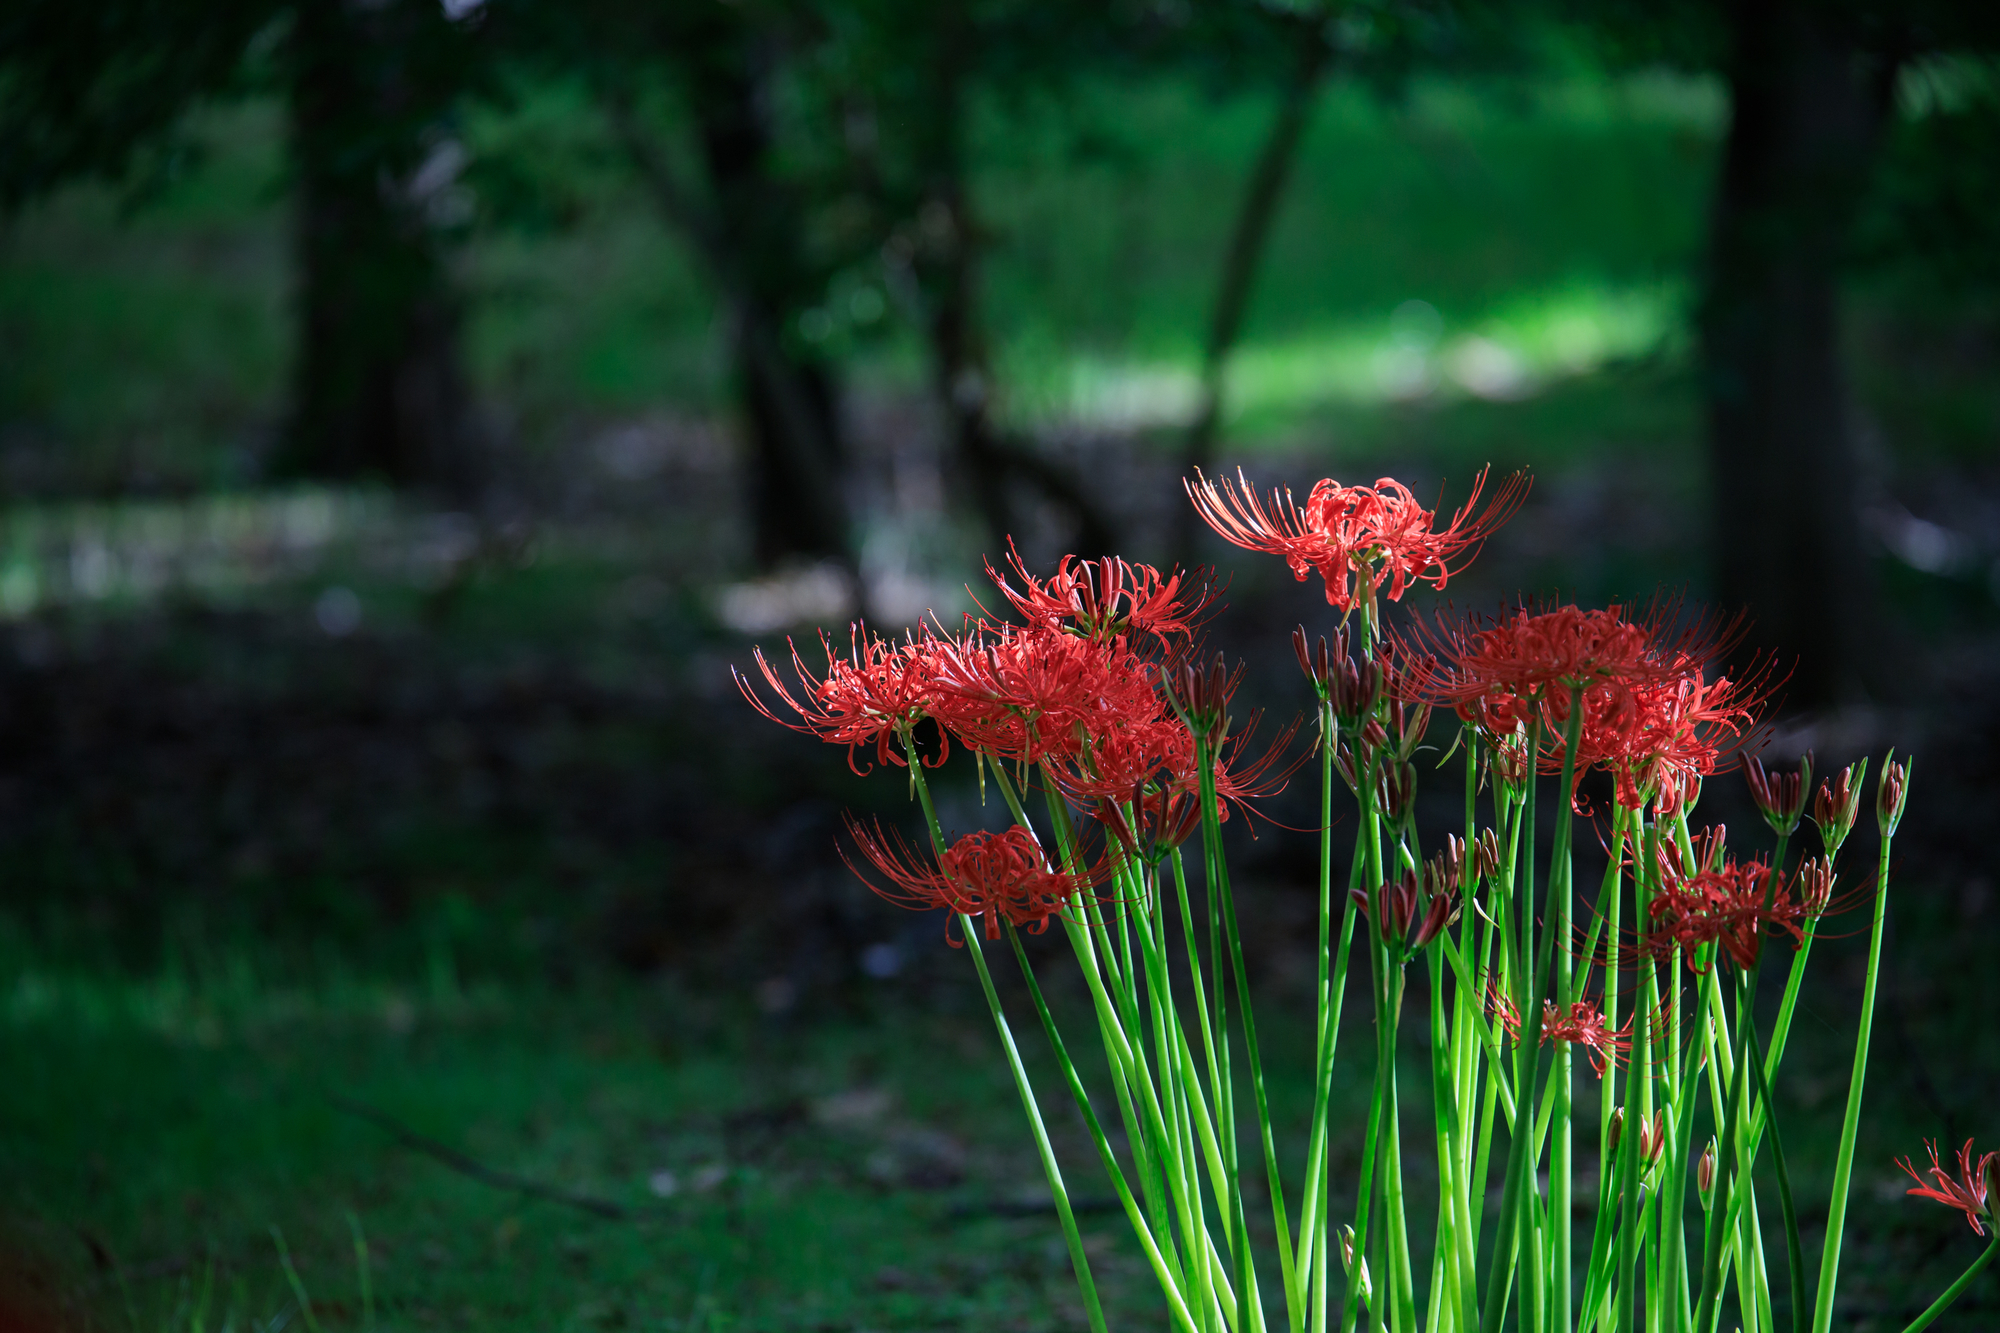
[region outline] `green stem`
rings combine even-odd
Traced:
[[[1956,1281],[1929,1307],[1915,1320],[1906,1327],[1903,1333],[1917,1333],[1926,1328],[1957,1299],[1977,1276],[2000,1252],[2000,1230],[1996,1230],[1993,1239],[1982,1253]]]
[[[1746,1015],[1745,1025],[1749,1030],[1750,1059],[1760,1101],[1766,1112],[1765,1123],[1770,1135],[1787,1247],[1793,1333],[1798,1333],[1806,1316],[1804,1290],[1804,1262],[1793,1193],[1760,1043]]]
[[[959,921],[966,948],[972,958],[1035,1139],[1037,1149],[1054,1201],[1093,1333],[1105,1333],[1106,1326],[1089,1263],[1054,1153],[1023,1063],[986,965],[973,918],[960,912]]]
[[[1213,758],[1205,742],[1197,742],[1201,778],[1205,843],[1211,844],[1211,889],[1220,902],[1236,991],[1273,1213],[1289,1326],[1302,1328],[1305,1306],[1294,1259],[1292,1232],[1289,1225],[1247,975],[1220,834]],[[1247,1229],[1241,1247],[1243,1266],[1250,1265]],[[1236,1202],[1239,1227],[1246,1227],[1239,1190]],[[1252,1284],[1247,1272],[1243,1282],[1246,1299]]]
[[[1889,860],[1893,839],[1885,836],[1881,841],[1871,935],[1851,1079],[1838,1152],[1814,1314],[1813,1333],[1828,1333],[1831,1325],[1847,1205],[1862,1104],[1886,915]]]
[[[1722,1250],[1727,1226],[1728,1207],[1738,1156],[1734,1149],[1744,1077],[1746,1024],[1739,1024],[1734,1039],[1734,1066],[1726,1101],[1721,1134],[1718,1139],[1718,1159],[1706,1231],[1702,1280],[1693,1333],[1712,1333],[1720,1295]]]
[[[1058,1031],[1017,931],[1010,922],[1007,928],[1008,938],[1047,1037],[1058,1058],[1074,1102],[1084,1118],[1105,1171],[1111,1179],[1125,1212],[1164,1292],[1177,1323],[1194,1333],[1196,1326],[1184,1301],[1178,1277],[1166,1262],[1131,1191]]]
[[[971,956],[1028,1119],[1052,1193],[1093,1333],[1105,1333],[1105,1322],[1088,1261],[1054,1154],[1026,1071],[987,968],[973,918],[959,912],[959,925],[966,949]],[[937,852],[942,855],[945,841],[912,737],[906,732],[903,737],[913,785],[919,794]]]

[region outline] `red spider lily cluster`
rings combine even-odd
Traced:
[[[1757,735],[1757,720],[1772,687],[1768,666],[1736,679],[1720,674],[1716,665],[1740,641],[1741,621],[1717,629],[1703,622],[1677,629],[1679,603],[1661,601],[1636,617],[1620,605],[1590,611],[1568,605],[1544,611],[1526,607],[1492,621],[1440,621],[1414,629],[1402,651],[1421,676],[1420,690],[1479,728],[1496,751],[1517,753],[1524,768],[1528,738],[1534,736],[1540,772],[1561,772],[1572,713],[1580,704],[1576,744],[1569,756],[1577,781],[1594,766],[1612,774],[1617,802],[1632,810],[1650,803],[1667,817]]]
[[[1036,1137],[1094,1331],[1105,1332],[1081,1237],[981,942],[1008,940],[1103,1165],[1183,1332],[1264,1326],[1237,1159],[1238,1068],[1252,1088],[1289,1333],[1369,1326],[1503,1327],[1515,1291],[1522,1325],[1628,1327],[1636,1312],[1677,1309],[1701,1328],[1723,1327],[1725,1272],[1765,1301],[1764,1247],[1745,1245],[1762,1133],[1780,1152],[1770,1091],[1820,921],[1849,903],[1835,894],[1837,857],[1860,816],[1867,760],[1814,784],[1810,754],[1795,773],[1743,762],[1752,800],[1776,839],[1768,855],[1731,856],[1723,829],[1689,827],[1704,785],[1755,747],[1778,672],[1738,654],[1744,623],[1692,616],[1676,601],[1594,608],[1521,604],[1492,617],[1383,617],[1415,585],[1442,589],[1521,503],[1527,482],[1514,476],[1489,493],[1483,471],[1457,510],[1426,509],[1402,483],[1316,484],[1305,499],[1202,477],[1187,488],[1199,514],[1229,543],[1282,557],[1299,581],[1317,572],[1340,624],[1292,643],[1314,701],[1321,780],[1315,1110],[1296,1214],[1279,1167],[1221,823],[1287,784],[1297,721],[1255,746],[1258,716],[1231,717],[1245,668],[1203,653],[1197,635],[1215,592],[1206,575],[1068,555],[1038,579],[1014,550],[991,578],[999,598],[953,633],[937,620],[892,641],[855,626],[844,654],[822,638],[823,671],[792,649],[790,679],[760,652],[738,686],[763,716],[906,771],[929,834],[921,851],[881,825],[849,821],[853,868],[893,903],[949,914],[980,979]],[[1428,1022],[1440,1196],[1432,1321],[1419,1320],[1403,1180],[1397,1050],[1409,973],[1429,969]],[[1367,1171],[1351,1228],[1331,1213],[1331,1090],[1351,961],[1367,958],[1376,1048]],[[1891,840],[1903,813],[1911,770],[1891,757],[1878,780],[1873,934],[1814,1326],[1828,1327],[1881,954]],[[1018,937],[1056,923],[1079,961],[1125,1137],[1115,1152]],[[957,749],[1001,790],[1013,827],[947,839],[925,776]],[[1912,1192],[1959,1209],[1983,1233],[1993,1221],[2000,1153],[1974,1159],[1968,1140],[1953,1178],[1937,1157]],[[1417,819],[1433,721],[1456,731],[1463,776],[1463,837]],[[1597,1074],[1598,1236],[1573,1235],[1580,1054]],[[1604,874],[1593,904],[1574,872],[1586,777],[1611,790]],[[1492,1268],[1453,1261],[1483,1252],[1476,1222],[1494,1196],[1494,1142],[1503,1105],[1508,1139]],[[1790,975],[1767,1041],[1759,993],[1770,940],[1790,945]],[[1333,834],[1343,784],[1356,816],[1348,892],[1338,892]],[[1689,1252],[1679,1219],[1697,1198],[1713,1219],[1700,1253]],[[1782,1157],[1776,1163],[1795,1280],[1802,1281],[1790,1187]],[[1809,809],[1820,836],[1813,855],[1791,843]],[[1349,1254],[1344,1307],[1331,1305],[1338,1253]],[[1537,790],[1559,775],[1552,837]],[[1588,1252],[1594,1271],[1575,1283],[1571,1261]]]
[[[1218,818],[1282,787],[1290,771],[1282,763],[1294,729],[1253,751],[1257,717],[1231,732],[1226,709],[1242,673],[1194,665],[1192,637],[1212,594],[1206,579],[1108,557],[1088,563],[1066,556],[1049,579],[1037,579],[1013,555],[1008,572],[988,571],[1021,623],[971,617],[959,634],[928,625],[897,642],[854,628],[848,653],[839,656],[822,640],[828,665],[816,674],[793,646],[790,685],[759,649],[754,656],[771,703],[744,672],[735,674],[740,689],[762,716],[850,749],[850,766],[864,746],[882,763],[904,766],[921,751],[919,729],[939,735],[927,766],[944,762],[954,741],[991,762],[1038,769],[1055,788],[1091,811],[1130,854],[1160,855],[1183,842],[1199,822],[1197,799],[1204,750],[1212,771]],[[1040,927],[1080,882],[1051,870],[1021,829],[992,842],[963,840],[930,863],[857,826],[855,837],[867,861],[894,886],[889,895],[913,907],[942,907],[984,920],[990,933],[1003,921]]]

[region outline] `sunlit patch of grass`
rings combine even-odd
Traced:
[[[1561,383],[1595,374],[1611,364],[1683,350],[1685,288],[1676,282],[1626,286],[1579,282],[1509,298],[1471,319],[1451,325],[1427,302],[1408,300],[1379,319],[1330,325],[1319,331],[1251,340],[1232,357],[1224,379],[1227,421],[1254,436],[1281,433],[1315,409],[1480,399],[1506,403],[1534,397]],[[1044,424],[1115,428],[1171,426],[1189,421],[1199,402],[1198,368],[1193,358],[1126,362],[1084,354],[1062,359],[1044,357],[1025,347],[1017,357],[1012,406],[1024,417]]]

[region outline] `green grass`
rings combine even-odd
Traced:
[[[1035,1202],[1040,1181],[986,1020],[958,995],[887,1022],[786,1025],[748,1015],[744,995],[711,999],[612,977],[571,992],[458,985],[443,976],[401,985],[320,968],[260,977],[240,953],[197,966],[180,958],[141,978],[36,964],[15,954],[0,1011],[0,1061],[12,1072],[0,1116],[4,1216],[20,1247],[105,1327],[186,1328],[203,1284],[214,1281],[207,1327],[261,1325],[294,1304],[269,1229],[280,1229],[322,1324],[361,1328],[360,1279],[345,1215],[357,1218],[370,1244],[369,1276],[383,1327],[921,1328],[1038,1329],[1081,1326],[1054,1217],[998,1215],[984,1205]],[[630,1210],[616,1220],[479,1182],[405,1146],[328,1095],[362,1102],[493,1167]],[[1112,1302],[1128,1327],[1157,1322],[1146,1274],[1113,1215],[1087,1225]],[[1078,1163],[1082,1129],[1059,1125]]]

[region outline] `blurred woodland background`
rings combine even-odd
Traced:
[[[1859,1218],[1852,1328],[1899,1327],[1962,1261],[1963,1230],[1902,1201],[1888,1156],[2000,1127],[1991,830],[2000,801],[2000,8],[1948,0],[1111,0],[207,0],[15,0],[0,13],[0,1070],[0,1305],[62,1327],[348,1326],[766,1328],[1082,1327],[977,998],[939,926],[872,900],[835,853],[840,808],[906,817],[903,787],[756,719],[728,677],[757,641],[960,612],[1011,534],[1034,573],[1065,551],[1219,565],[1233,580],[1216,642],[1251,658],[1257,699],[1287,716],[1301,705],[1285,636],[1330,623],[1317,592],[1197,531],[1179,482],[1195,466],[1298,487],[1391,474],[1455,505],[1480,467],[1534,472],[1530,502],[1453,594],[1461,606],[1550,591],[1596,603],[1675,589],[1754,619],[1754,644],[1793,667],[1770,753],[1919,752],[1868,1136],[1881,1207]],[[1306,986],[1312,839],[1270,827],[1243,848],[1263,895],[1251,926],[1269,988]],[[1801,1174],[1825,1173],[1845,1075],[1835,1039],[1794,1085]],[[1159,1321],[1117,1216],[1093,1219],[1127,1326]],[[1855,973],[1834,946],[1821,1023],[1849,1022]],[[1992,1328],[2000,1302],[1989,1282],[1937,1327]],[[1733,776],[1713,782],[1705,814],[1750,826]],[[988,818],[965,774],[945,795],[961,829]],[[1312,822],[1296,793],[1272,817]]]

